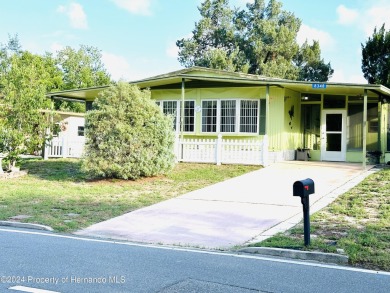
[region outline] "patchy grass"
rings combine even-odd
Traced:
[[[21,167],[30,171],[27,176],[12,179],[0,180],[0,220],[15,220],[23,222],[36,223],[50,226],[57,231],[68,232],[80,229],[89,225],[177,196],[260,168],[253,166],[193,164],[178,163],[173,171],[165,176],[141,179],[136,181],[116,180],[99,180],[91,181],[81,170],[81,161],[69,159],[54,159],[49,161],[37,160],[23,160]]]
[[[371,175],[354,188],[341,196],[329,206],[311,216],[311,243],[310,247],[305,248],[303,238],[303,224],[301,223],[292,229],[256,244],[253,246],[263,246],[321,251],[334,253],[344,251],[349,257],[349,261],[351,265],[372,269],[390,271],[390,169],[386,168],[376,173]]]

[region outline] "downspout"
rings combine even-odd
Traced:
[[[366,169],[366,164],[367,140],[367,102],[368,98],[367,97],[367,89],[365,89],[364,92],[364,98],[363,117],[363,152],[362,156],[363,164],[362,163],[363,169]]]

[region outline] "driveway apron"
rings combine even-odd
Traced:
[[[81,235],[137,242],[219,249],[224,249],[237,245],[241,245],[255,239],[262,239],[289,227],[286,223],[293,225],[302,218],[302,206],[299,197],[293,197],[292,192],[293,183],[297,180],[309,178],[313,179],[315,183],[315,194],[310,196],[311,213],[335,199],[335,191],[341,188],[344,192],[362,179],[371,167],[363,170],[361,164],[336,163],[328,162],[307,162],[291,161],[277,163],[265,168],[198,190],[183,195],[91,226],[75,233]]]

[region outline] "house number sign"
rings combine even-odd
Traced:
[[[312,86],[313,89],[326,89],[326,87],[327,85],[323,83],[313,83]]]

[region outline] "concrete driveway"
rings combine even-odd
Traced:
[[[147,243],[153,243],[216,249],[225,249],[233,246],[262,240],[278,232],[283,231],[297,224],[302,218],[302,206],[299,197],[292,197],[292,186],[295,181],[308,178],[314,179],[315,185],[315,193],[310,197],[311,213],[321,209],[332,201],[340,194],[345,192],[375,170],[370,166],[363,170],[361,164],[357,164],[322,162],[309,162],[292,161],[276,163],[268,167],[198,190],[183,195],[91,226],[75,233],[79,235]]]

